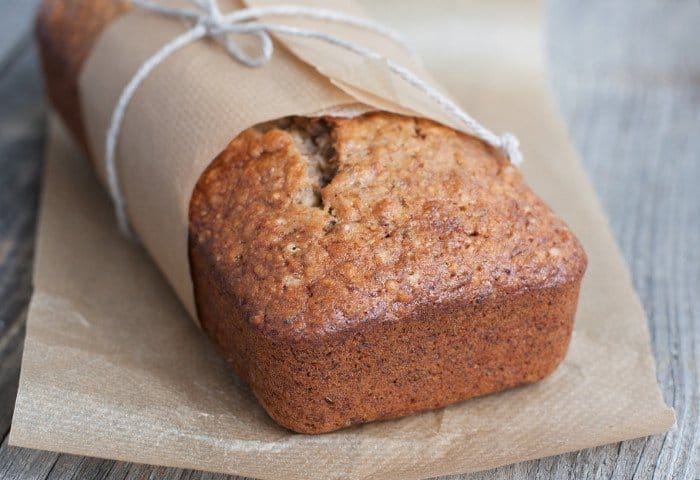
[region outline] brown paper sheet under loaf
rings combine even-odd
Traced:
[[[524,183],[518,170],[480,141],[425,120],[377,112],[352,119],[285,119],[242,132],[212,163],[199,180],[190,204],[190,259],[200,322],[270,415],[282,425],[299,432],[320,433],[367,421],[396,417],[538,380],[551,373],[564,357],[570,339],[580,283],[587,259],[574,235]],[[84,139],[76,87],[81,65],[101,30],[125,8],[118,2],[86,0],[45,0],[39,13],[37,27],[50,98],[78,139]]]

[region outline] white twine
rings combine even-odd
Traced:
[[[378,23],[336,11],[321,8],[292,5],[282,5],[246,8],[223,14],[216,0],[189,0],[195,9],[170,7],[147,0],[131,0],[131,4],[148,11],[193,22],[194,26],[165,45],[146,61],[140,67],[123,90],[113,111],[106,139],[104,165],[109,189],[120,229],[125,233],[132,235],[126,212],[126,203],[120,187],[115,161],[116,147],[126,109],[136,91],[142,82],[152,71],[172,54],[185,46],[204,38],[219,39],[229,54],[238,62],[249,67],[259,67],[271,59],[274,47],[270,34],[277,34],[317,39],[370,59],[383,61],[391,71],[412,86],[426,95],[463,124],[465,131],[498,149],[515,165],[519,165],[522,160],[518,139],[510,132],[499,136],[482,126],[455,103],[406,68],[370,49],[319,31],[262,22],[255,20],[266,16],[289,17],[300,17],[342,24],[377,33],[404,47],[407,45],[398,33]],[[252,35],[260,41],[260,54],[256,57],[251,57],[239,49],[231,36],[236,34]]]

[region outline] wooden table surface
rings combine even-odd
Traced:
[[[700,123],[700,2],[693,0],[580,1],[576,0],[550,0],[547,4],[547,44],[552,83],[575,144],[610,219],[611,225],[631,270],[634,282],[648,314],[658,378],[666,401],[676,409],[677,427],[670,433],[514,465],[459,478],[482,479],[531,478],[700,479],[700,457],[698,368],[700,361]],[[30,32],[32,12],[39,0],[0,0],[0,430],[3,440],[0,450],[0,479],[39,479],[234,478],[216,474],[131,464],[6,446],[18,380],[24,332],[24,316],[31,292],[31,272],[44,138],[46,131],[46,107]]]

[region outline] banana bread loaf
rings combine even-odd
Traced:
[[[250,128],[234,138],[200,177],[190,202],[189,253],[200,323],[273,419],[297,432],[319,433],[378,419],[392,418],[538,380],[552,372],[567,352],[586,257],[574,235],[524,183],[520,173],[498,152],[478,140],[430,121],[380,112],[353,118],[287,118]],[[77,88],[80,67],[101,30],[126,8],[122,2],[103,0],[44,0],[38,16],[37,29],[50,99],[78,139],[85,145]]]

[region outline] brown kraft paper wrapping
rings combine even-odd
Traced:
[[[259,68],[249,68],[238,63],[219,46],[208,40],[198,41],[171,56],[155,69],[140,86],[126,111],[117,151],[117,167],[131,225],[192,316],[196,317],[187,251],[188,211],[192,191],[200,174],[233,137],[245,129],[258,123],[292,115],[310,115],[320,111],[329,112],[358,102],[366,104],[365,110],[374,108],[428,117],[458,127],[436,104],[390,72],[383,62],[373,61],[315,39],[296,39],[288,41],[285,36],[283,46],[279,44],[270,62]],[[124,87],[144,61],[189,26],[175,19],[135,9],[114,21],[101,36],[84,66],[80,80],[83,113],[90,147],[103,180],[104,144],[114,106]],[[284,18],[284,24],[311,27],[368,46],[425,77],[425,73],[390,39],[355,28]],[[357,5],[345,0],[322,1],[323,7],[351,13],[358,11]],[[223,12],[232,9],[237,2],[221,1]],[[274,4],[269,1],[249,0],[248,5]],[[311,6],[315,2],[304,0],[295,3]]]
[[[523,170],[530,184],[573,227],[590,256],[569,354],[557,371],[542,382],[393,421],[378,422],[318,436],[298,435],[276,426],[232,373],[207,339],[197,329],[143,249],[118,234],[108,198],[61,126],[53,120],[48,150],[34,277],[35,292],[29,310],[23,364],[10,441],[14,445],[146,463],[224,472],[266,479],[311,478],[419,478],[478,470],[665,431],[673,426],[673,412],[665,405],[657,388],[645,317],[604,217],[551,103],[540,55],[538,2],[472,0],[441,14],[422,2],[367,4],[414,35],[417,46],[430,56],[430,67],[476,118],[498,131],[508,129],[520,135],[526,160]],[[119,152],[120,171],[136,229],[185,304],[191,297],[186,260],[185,225],[189,194],[199,172],[240,129],[270,117],[337,109],[357,101],[372,105],[379,95],[363,91],[367,86],[324,77],[279,46],[272,64],[245,74],[258,93],[247,102],[218,93],[209,99],[206,90],[220,88],[212,69],[241,68],[218,49],[199,43],[171,59],[185,81],[172,81],[161,67],[143,84],[127,114]],[[99,46],[112,34],[131,49],[133,40],[126,30],[150,21],[153,45],[161,45],[184,27],[176,22],[136,14],[111,26]],[[101,80],[112,84],[103,100],[103,115],[108,115],[121,86],[149,53],[135,48]],[[427,12],[443,20],[439,50],[414,19],[428,17]],[[181,98],[194,95],[201,110],[187,111],[190,124],[175,125],[173,117],[183,117]],[[288,95],[271,105],[265,92],[277,89],[282,80]],[[214,120],[212,103],[221,103],[230,117]],[[201,164],[177,163],[167,152],[179,152]],[[117,52],[102,49],[103,61],[116,65]],[[268,78],[269,69],[286,68],[285,76]],[[160,157],[151,164],[139,164],[134,158],[152,158]],[[194,77],[204,93],[192,93]],[[219,60],[206,61],[203,50]],[[389,107],[397,98],[382,97]],[[152,205],[148,211],[137,211],[143,204]],[[167,188],[160,197],[151,190]]]

